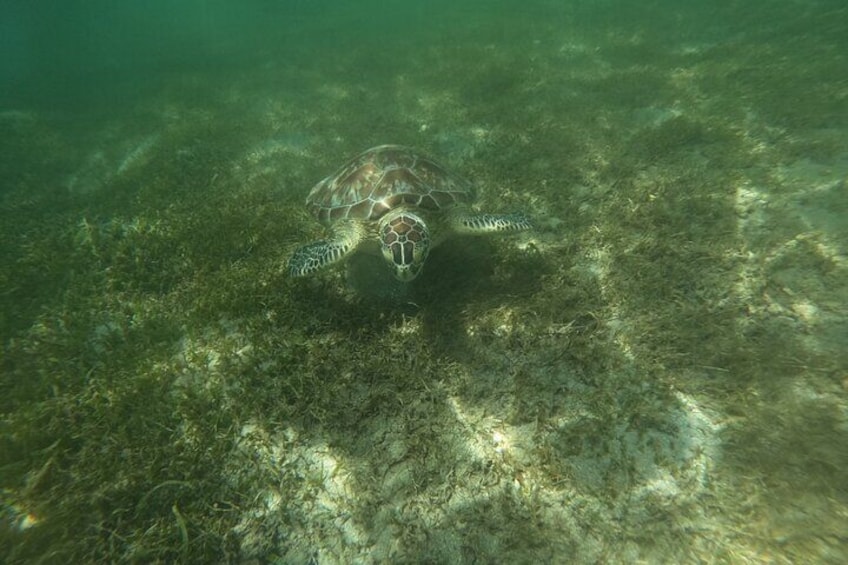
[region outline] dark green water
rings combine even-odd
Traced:
[[[482,2],[185,1],[175,2],[5,2],[0,13],[0,562],[497,563],[840,563],[848,560],[848,282],[848,9],[840,2]],[[285,265],[296,247],[326,236],[303,203],[311,187],[361,151],[387,142],[414,146],[475,185],[479,211],[527,213],[535,229],[503,237],[455,237],[433,250],[419,279],[397,284],[380,258],[362,254],[304,279],[289,278]]]

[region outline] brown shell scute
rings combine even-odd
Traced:
[[[307,205],[320,222],[329,225],[341,219],[377,220],[390,210],[402,205],[428,210],[442,210],[457,204],[471,202],[474,196],[472,185],[465,180],[449,172],[436,162],[412,149],[403,146],[385,145],[367,150],[313,187],[307,198]]]

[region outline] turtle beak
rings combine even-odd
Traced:
[[[423,269],[423,264],[411,264],[409,265],[395,265],[394,274],[397,279],[403,282],[409,282],[415,279]]]

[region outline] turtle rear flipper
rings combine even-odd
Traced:
[[[361,230],[356,222],[350,221],[337,224],[330,239],[316,241],[300,247],[294,252],[288,263],[289,276],[298,277],[306,276],[340,261],[356,249],[362,238]]]

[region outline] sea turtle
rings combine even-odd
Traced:
[[[392,268],[396,278],[406,283],[420,274],[430,249],[452,233],[481,234],[524,231],[531,227],[529,219],[522,213],[500,215],[472,212],[469,207],[475,196],[473,186],[465,180],[449,172],[441,165],[414,149],[396,145],[383,145],[366,150],[313,187],[305,201],[309,209],[331,232],[329,239],[312,242],[297,249],[289,261],[288,268],[291,277],[305,276],[340,261],[365,244],[378,242],[383,256]]]

